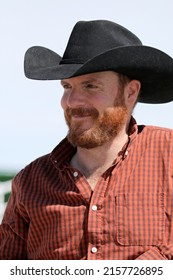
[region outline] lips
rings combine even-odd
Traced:
[[[74,118],[80,118],[91,117],[91,114],[72,114],[71,117]]]
[[[66,113],[69,118],[78,118],[78,119],[80,118],[91,117],[95,118],[98,117],[98,113],[99,114],[97,110],[94,108],[67,108]]]

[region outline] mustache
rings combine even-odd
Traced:
[[[68,118],[71,118],[73,116],[77,116],[81,117],[89,115],[93,117],[93,118],[97,118],[99,114],[99,112],[94,108],[87,108],[80,107],[76,108],[67,108],[66,111],[66,116],[67,114]]]

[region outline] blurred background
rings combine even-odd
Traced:
[[[23,72],[23,60],[25,52],[30,46],[38,45],[47,47],[62,55],[66,46],[69,36],[74,25],[77,21],[82,20],[105,19],[114,21],[124,26],[132,31],[142,40],[143,44],[158,48],[173,57],[173,19],[172,14],[173,8],[173,4],[172,0],[147,0],[143,1],[135,0],[120,0],[122,1],[112,0],[103,1],[97,0],[89,0],[85,1],[77,0],[21,0],[0,0],[0,34],[1,38],[0,51],[0,75],[1,79],[0,86],[0,98],[1,102],[0,115],[0,200],[2,213],[9,195],[11,183],[11,178],[22,168],[36,158],[51,151],[66,134],[67,130],[60,104],[60,100],[62,95],[62,90],[58,81],[35,81],[26,79]],[[138,104],[134,112],[134,116],[139,124],[148,124],[173,128],[173,102],[165,104],[155,105]]]

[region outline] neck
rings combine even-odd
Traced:
[[[118,154],[127,141],[128,139],[128,135],[125,131],[121,131],[115,138],[101,146],[91,149],[87,149],[79,147],[78,146],[76,154],[73,157],[71,161],[71,165],[77,169],[87,178],[88,178],[94,174],[100,174],[107,170],[113,163],[115,160]]]

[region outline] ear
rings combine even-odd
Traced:
[[[137,101],[139,93],[141,88],[141,84],[140,81],[136,80],[132,80],[126,85],[125,90],[125,102],[128,107],[133,109]]]

